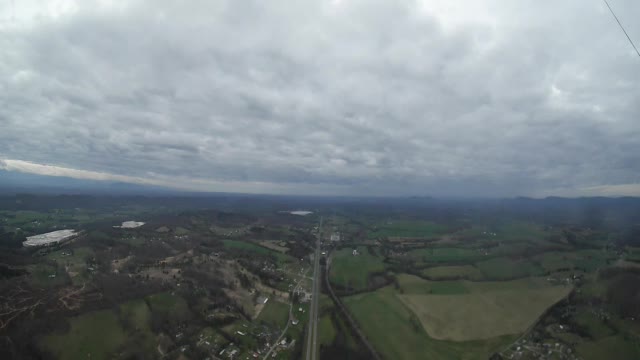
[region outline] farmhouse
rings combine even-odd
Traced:
[[[74,230],[65,229],[37,235],[27,237],[27,240],[23,242],[23,247],[34,247],[45,246],[58,245],[77,237],[78,233]]]

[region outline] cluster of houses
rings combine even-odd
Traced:
[[[218,348],[216,358],[237,359],[242,357],[242,359],[261,358],[268,353],[270,349],[274,348],[270,355],[273,359],[280,351],[288,350],[294,347],[297,340],[285,338],[279,341],[272,346],[272,341],[279,336],[279,329],[273,329],[260,325],[250,326],[245,324],[241,330],[236,330],[234,334],[241,337],[250,336],[258,339],[262,339],[263,343],[259,348],[250,350],[243,349],[243,345],[232,342],[222,348]],[[199,344],[203,344],[202,340]]]
[[[567,360],[578,360],[578,358],[571,347],[559,342],[535,342],[525,339],[520,339],[509,349],[502,355],[508,359],[530,359],[532,358],[546,360],[556,359]]]

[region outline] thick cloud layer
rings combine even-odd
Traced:
[[[37,164],[54,165],[58,175],[81,177],[94,173],[200,190],[369,195],[402,195],[407,194],[503,196],[518,195],[640,195],[640,60],[601,2],[569,1],[420,1],[348,0],[336,1],[134,1],[126,2],[86,1],[20,2],[0,6],[0,158],[14,160],[12,170],[39,172]],[[640,29],[632,15],[640,13],[640,2],[613,0],[612,4],[632,37],[640,40]]]

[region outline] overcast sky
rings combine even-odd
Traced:
[[[83,178],[164,185],[195,190],[309,194],[476,196],[615,195],[640,195],[640,60],[601,0],[438,1],[321,0],[137,1],[5,1],[0,2],[0,169]],[[631,37],[640,43],[640,2],[633,0],[609,0]]]

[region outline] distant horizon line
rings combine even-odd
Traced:
[[[450,195],[425,195],[407,194],[385,195],[385,190],[372,188],[368,190],[370,194],[350,195],[354,190],[352,185],[340,184],[304,182],[280,182],[200,179],[201,178],[175,177],[158,174],[149,174],[151,177],[141,177],[78,169],[14,159],[0,158],[0,172],[4,171],[16,174],[24,174],[28,176],[67,179],[73,181],[83,181],[110,186],[122,184],[147,188],[144,192],[157,191],[188,193],[211,193],[250,194],[335,197],[402,198],[413,197],[442,197],[446,198],[495,199],[525,197],[535,199],[541,199],[550,197],[567,198],[600,197],[608,198],[631,197],[640,197],[640,183],[586,186],[573,188],[560,188],[532,191],[541,195],[523,194],[497,195],[498,191],[493,191],[491,195],[486,196],[478,195],[455,195],[453,191],[446,191]],[[53,187],[65,188],[64,184]],[[26,184],[15,184],[20,187]],[[394,192],[386,190],[387,194]]]

